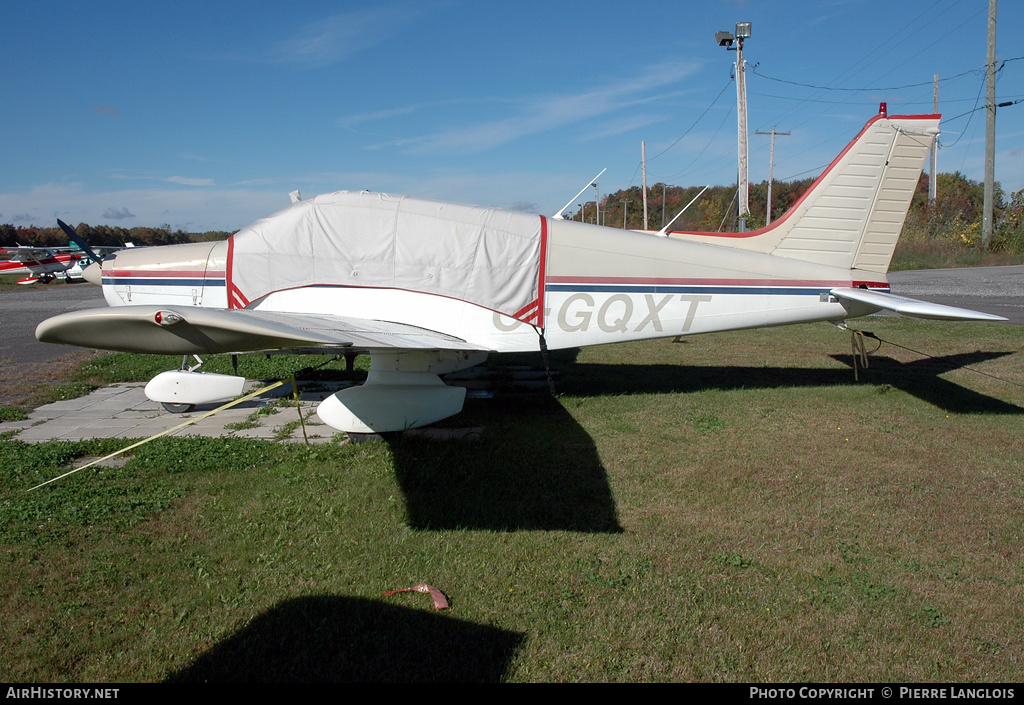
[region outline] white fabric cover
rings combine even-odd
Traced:
[[[394,288],[455,298],[525,320],[528,306],[536,310],[540,294],[542,218],[531,214],[376,193],[340,191],[300,201],[239,231],[231,239],[228,272],[229,301],[232,308],[244,307],[275,291],[316,285]]]

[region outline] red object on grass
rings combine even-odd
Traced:
[[[413,591],[423,593],[429,593],[432,597],[435,609],[448,609],[449,607],[447,600],[443,593],[435,587],[424,583],[413,587],[400,589],[384,592],[383,597],[387,597],[402,592]]]

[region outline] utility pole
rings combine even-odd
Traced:
[[[772,217],[772,196],[773,172],[775,137],[779,135],[789,136],[791,132],[777,132],[774,125],[770,132],[755,131],[755,134],[771,135],[770,161],[769,165],[768,180],[766,215],[765,227],[770,224]]]
[[[600,226],[600,216],[599,201],[600,203],[599,194],[599,189],[598,182],[595,180],[592,185],[595,187],[596,194],[595,207],[596,216],[595,214],[595,224]]]
[[[737,52],[736,71],[738,114],[738,204],[739,232],[747,232],[747,217],[749,213],[748,182],[747,110],[745,80],[745,63],[742,55],[743,41],[751,36],[751,22],[742,22],[735,25],[735,36],[727,32],[717,32],[715,36],[719,45]],[[735,39],[737,45],[734,50],[731,45]]]
[[[663,227],[665,223],[666,211],[667,187],[663,182],[663,196],[662,217],[661,222]]]
[[[626,230],[627,217],[628,205],[631,201],[627,199],[623,201],[624,206],[623,217],[623,229]]]
[[[745,77],[745,64],[742,56],[743,38],[739,36],[737,45],[736,77],[738,108],[738,148],[739,210],[739,232],[747,232],[747,217],[749,213],[748,162],[748,149],[747,140],[748,134]]]
[[[937,139],[934,139],[930,151],[929,192],[929,210],[931,211],[936,206],[937,190]],[[933,103],[933,115],[938,113],[939,74],[934,74]]]
[[[993,236],[994,226],[993,220],[994,208],[995,114],[996,110],[995,97],[995,65],[996,19],[997,0],[989,0],[987,56],[987,68],[986,127],[984,202],[982,229],[982,244],[985,249],[989,247]]]
[[[643,227],[645,231],[648,230],[648,198],[647,189],[646,166],[646,160],[645,141],[642,141],[642,157],[643,205],[644,223]]]

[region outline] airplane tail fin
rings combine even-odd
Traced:
[[[748,233],[671,233],[673,237],[774,254],[783,257],[837,267],[886,273],[929,150],[938,132],[939,115],[888,116],[884,102],[879,111],[787,213],[767,227]]]

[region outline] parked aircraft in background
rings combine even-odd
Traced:
[[[746,233],[659,233],[622,230],[511,211],[367,192],[338,192],[300,201],[239,231],[226,241],[120,251],[92,268],[110,308],[66,313],[39,324],[38,340],[112,350],[190,355],[274,351],[368,353],[372,364],[365,384],[338,392],[321,403],[317,413],[331,428],[356,433],[399,431],[431,423],[461,411],[466,390],[445,385],[438,375],[481,363],[489,352],[532,351],[815,321],[841,321],[886,309],[923,318],[994,321],[1001,317],[893,296],[885,275],[929,149],[938,131],[939,115],[887,116],[884,105],[787,214],[763,229]],[[184,368],[155,376],[146,389],[151,400],[184,406],[222,400],[240,394],[244,378],[191,371]]]
[[[59,277],[67,281],[83,281],[84,271],[89,265],[102,259],[102,253],[116,251],[120,247],[98,247],[93,249],[80,238],[77,233],[59,219],[58,224],[68,237],[72,244],[66,247],[51,247],[29,246],[0,247],[0,254],[11,255],[7,261],[0,261],[0,275],[26,275],[16,283],[30,285],[38,282],[47,283]]]
[[[80,259],[84,256],[82,252],[65,247],[55,248],[24,246],[0,247],[0,254],[11,255],[8,260],[0,261],[0,275],[20,275],[24,277],[18,280],[18,284],[33,284],[39,281],[46,283],[60,275],[70,281],[75,275],[71,270],[77,266]],[[81,279],[82,268],[78,267],[77,278]]]

